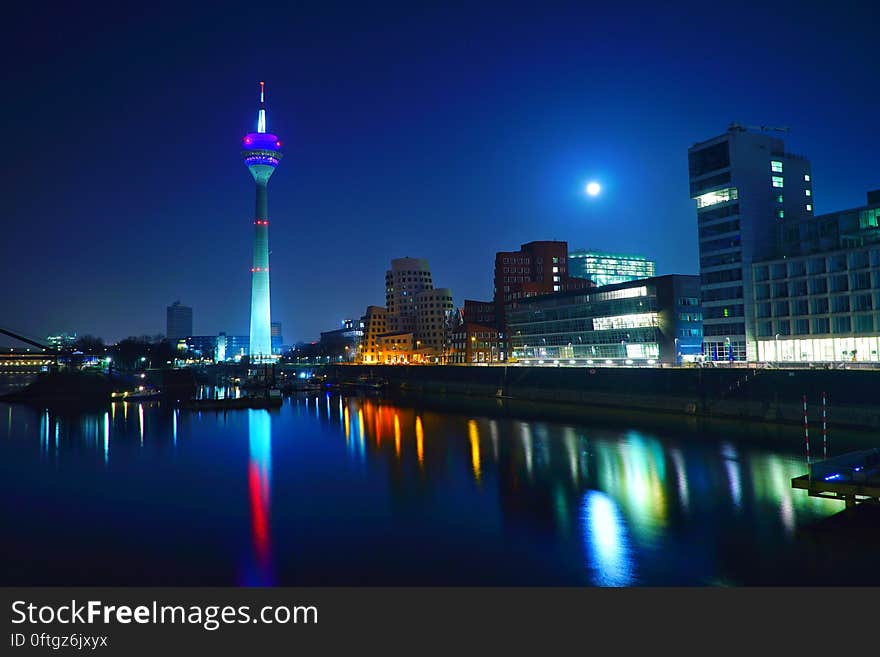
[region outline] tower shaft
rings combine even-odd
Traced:
[[[268,194],[267,185],[268,179],[262,181],[258,178],[256,182],[256,200],[255,209],[251,309],[249,352],[252,363],[271,358],[271,325],[268,232]]]

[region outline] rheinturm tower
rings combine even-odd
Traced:
[[[280,151],[281,144],[276,135],[267,132],[265,101],[265,83],[260,81],[260,102],[256,132],[249,133],[243,139],[243,158],[256,184],[256,202],[254,218],[254,240],[252,274],[252,288],[249,347],[250,362],[264,362],[272,359],[268,233],[268,182],[283,155]]]

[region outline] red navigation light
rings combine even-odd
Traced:
[[[281,147],[282,143],[280,140],[278,141],[276,141],[276,147]]]
[[[250,137],[245,137],[244,141],[246,144],[250,144],[252,140],[251,139]]]

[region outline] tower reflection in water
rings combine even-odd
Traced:
[[[271,482],[271,416],[268,411],[250,409],[248,413],[249,447],[248,476],[248,485],[251,514],[251,529],[254,561],[245,581],[245,585],[258,586],[266,586],[274,583],[271,554],[270,514],[271,502],[270,498]]]

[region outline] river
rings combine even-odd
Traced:
[[[825,525],[843,503],[811,498],[790,487],[790,479],[805,472],[802,438],[795,432],[761,434],[737,425],[707,427],[675,419],[653,424],[623,415],[594,421],[544,421],[489,402],[464,405],[448,400],[440,405],[416,398],[387,399],[322,393],[287,397],[279,411],[194,412],[178,410],[166,402],[114,403],[106,412],[61,414],[20,405],[0,404],[4,552],[2,585],[702,585],[877,584],[876,542]]]

